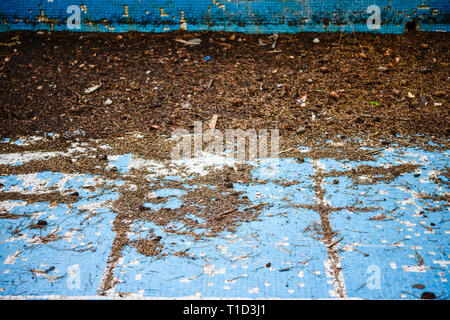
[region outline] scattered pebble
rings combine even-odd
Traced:
[[[307,95],[302,96],[301,98],[297,99],[298,104],[299,103],[303,103],[306,102],[307,98]]]
[[[97,157],[99,160],[103,160],[103,161],[107,160],[107,156],[103,154],[103,155],[98,154]]]
[[[47,224],[47,221],[43,220],[39,220],[37,223],[38,226],[42,226],[43,227],[47,226],[48,222]]]
[[[430,292],[424,292],[423,294],[422,292],[421,299],[433,300],[436,299],[436,295],[434,293]]]
[[[339,96],[340,97],[338,93],[334,91],[330,92],[330,97],[332,97],[332,98],[337,100],[338,98],[339,100]]]
[[[320,59],[320,61],[325,63],[330,61],[330,57],[327,55],[326,55]]]
[[[305,132],[306,130],[306,128],[302,126],[300,126],[297,131],[297,133],[301,134]]]

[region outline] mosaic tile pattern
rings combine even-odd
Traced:
[[[100,176],[51,172],[33,172],[21,175],[0,175],[0,193],[13,192],[25,195],[57,191],[63,194],[80,193],[75,203],[38,202],[28,204],[25,198],[0,201],[0,209],[21,216],[17,219],[0,219],[0,299],[27,298],[97,297],[107,272],[112,272],[116,283],[107,293],[105,298],[243,298],[318,299],[341,298],[384,299],[414,299],[424,291],[434,292],[440,299],[448,296],[449,231],[448,202],[438,199],[449,194],[448,184],[438,182],[435,178],[448,182],[443,174],[448,163],[449,152],[433,152],[392,147],[377,155],[376,161],[364,162],[337,161],[330,159],[313,160],[306,158],[301,164],[294,159],[254,161],[252,175],[262,183],[234,183],[234,190],[243,192],[253,204],[267,203],[257,220],[240,224],[235,233],[223,232],[217,236],[195,241],[190,237],[166,233],[161,227],[142,220],[133,221],[128,235],[131,240],[153,233],[162,236],[168,256],[160,259],[139,254],[134,246],[124,246],[117,264],[107,265],[115,235],[111,228],[116,216],[110,206],[118,196],[117,187],[123,184],[123,180],[112,181]],[[371,181],[370,177],[359,176],[357,182],[345,173],[358,166],[386,167],[410,162],[419,165],[414,172],[402,174],[391,181]],[[152,211],[163,207],[176,208],[182,205],[181,196],[187,191],[174,188],[161,188],[154,195],[168,197],[165,204],[145,203]],[[0,154],[0,163],[18,167],[33,159],[59,157],[58,153]],[[129,155],[108,155],[108,167],[116,167],[125,176],[137,162],[137,157]],[[319,206],[326,207],[329,213],[326,217],[335,233],[332,244],[319,236],[325,218],[319,214]],[[40,220],[48,221],[46,229],[31,229],[26,227]],[[19,141],[3,139],[2,143],[30,144],[26,138]],[[165,179],[188,179],[168,172]],[[315,184],[324,190],[323,198],[315,193]],[[425,290],[412,288],[413,284],[424,284]],[[187,255],[175,256],[174,252],[187,252]],[[333,171],[337,177],[326,176]],[[149,184],[154,183],[154,178],[149,177]]]
[[[190,31],[231,31],[253,33],[277,33],[311,31],[317,32],[346,31],[393,33],[403,33],[407,22],[415,20],[420,24],[420,29],[424,31],[449,31],[449,20],[450,4],[445,0],[362,0],[358,1],[346,0],[216,0],[85,0],[60,0],[56,1],[44,0],[1,0],[0,5],[0,31],[18,30],[68,30],[66,23],[74,11],[68,11],[69,6],[77,4],[80,14],[81,28],[74,31],[99,32],[124,32],[128,31],[165,32],[183,29]],[[367,8],[372,5],[380,7],[381,29],[369,29],[366,22],[374,13]]]

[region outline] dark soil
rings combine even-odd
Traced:
[[[342,176],[346,176],[350,177],[353,181],[359,184],[370,184],[377,183],[381,181],[389,183],[401,175],[412,172],[421,165],[409,164],[401,164],[399,165],[392,165],[387,168],[367,165],[362,165],[345,172],[335,171],[334,170],[327,173],[326,176],[335,177]]]
[[[403,142],[419,144],[424,138],[445,144],[449,134],[448,82],[449,76],[449,33],[421,33],[412,35],[324,34],[305,33],[280,35],[275,49],[259,45],[258,39],[267,40],[268,36],[224,33],[109,34],[13,32],[0,34],[0,42],[7,42],[18,34],[21,44],[0,47],[0,136],[7,137],[44,132],[60,132],[83,130],[88,138],[112,138],[131,132],[169,134],[176,128],[192,128],[194,120],[208,121],[215,113],[219,116],[216,128],[279,128],[284,139],[305,145],[320,145],[329,138],[339,142],[351,138],[371,139],[375,145],[387,145],[398,140],[398,135],[406,136]],[[190,46],[174,40],[178,38],[188,39],[196,37],[202,39],[200,46]],[[94,85],[101,86],[89,95],[83,91]],[[297,100],[305,95],[307,99],[304,107]],[[311,42],[316,36],[320,39],[319,45]],[[104,105],[108,98],[113,104]]]

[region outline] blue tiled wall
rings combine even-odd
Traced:
[[[406,21],[417,20],[422,31],[449,31],[450,1],[446,0],[0,0],[0,31],[24,29],[68,30],[66,23],[69,16],[66,9],[71,5],[78,5],[81,9],[81,27],[78,31],[101,31],[120,32],[131,31],[160,32],[177,30],[185,26],[188,31],[206,30],[223,31],[234,31],[256,33],[315,31],[351,31],[391,33],[403,33]],[[367,11],[369,5],[378,5],[381,9],[381,28],[377,30],[369,30],[366,23],[370,15]]]

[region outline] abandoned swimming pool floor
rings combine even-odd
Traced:
[[[125,183],[120,179],[111,181],[99,176],[45,171],[14,175],[0,174],[0,193],[13,192],[25,195],[59,191],[63,194],[78,192],[79,200],[71,204],[48,202],[29,203],[25,200],[5,200],[0,202],[0,210],[15,215],[15,219],[0,218],[0,299],[32,298],[195,298],[320,299],[348,298],[375,299],[417,299],[425,291],[435,293],[439,299],[446,298],[449,290],[448,277],[449,250],[448,181],[444,173],[448,165],[448,152],[430,152],[412,148],[391,147],[378,154],[375,161],[337,161],[332,159],[310,160],[306,149],[300,149],[306,157],[303,163],[288,158],[254,161],[253,176],[266,182],[259,184],[233,183],[234,190],[243,192],[253,204],[267,203],[257,220],[240,224],[235,233],[223,232],[218,236],[195,241],[189,237],[163,233],[162,228],[144,221],[134,221],[129,237],[131,241],[153,229],[154,234],[162,236],[170,252],[189,250],[190,257],[169,255],[160,259],[139,254],[134,246],[125,246],[117,263],[108,263],[114,236],[112,225],[116,215],[109,206],[119,196],[114,187]],[[0,154],[0,165],[21,166],[30,161],[70,155],[73,150],[91,149],[90,143],[75,144],[66,153],[50,152],[26,152],[27,146],[42,138],[30,137],[13,141],[4,137],[2,143],[23,145],[24,153]],[[405,173],[390,181],[373,181],[368,177],[360,177],[359,184],[344,173],[358,166],[386,167],[410,162],[419,165],[413,172]],[[116,167],[123,176],[138,164],[149,165],[149,173],[162,170],[158,163],[141,161],[131,154],[108,154],[108,167]],[[182,204],[183,190],[161,188],[155,195],[169,198],[165,204],[145,204],[155,210],[162,206],[176,208]],[[335,233],[332,243],[324,241],[314,232],[326,223],[317,210],[317,206],[329,208],[328,222]],[[189,164],[189,170],[206,175],[211,159],[206,156]],[[107,272],[113,273],[116,284],[99,297]],[[43,229],[30,229],[25,227],[43,219],[49,224]],[[214,158],[215,165],[235,165],[232,159]],[[165,179],[190,179],[167,171]],[[337,171],[336,177],[328,177],[322,173]],[[41,239],[55,236],[49,243]],[[425,289],[413,288],[417,284],[423,285]],[[281,179],[293,184],[276,183]],[[149,174],[149,183],[154,182]],[[176,163],[181,167],[187,163]]]

